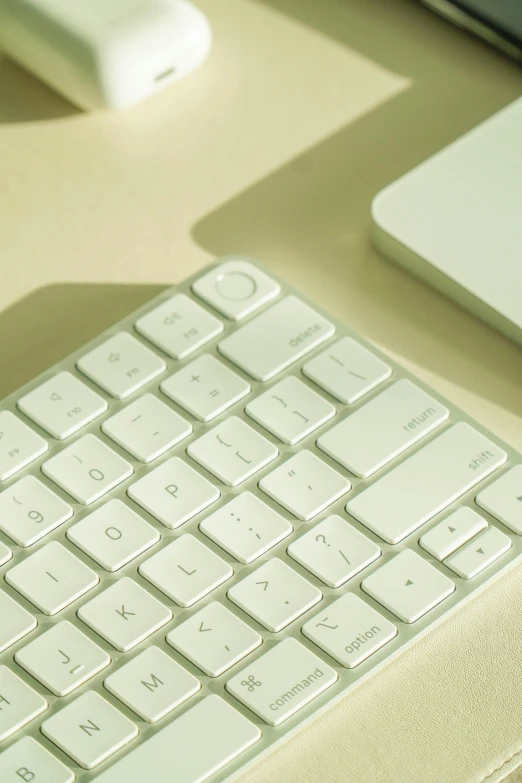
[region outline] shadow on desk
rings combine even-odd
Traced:
[[[327,0],[320,4],[307,0],[258,0],[310,26],[413,81],[412,87],[344,128],[241,193],[201,220],[192,230],[197,245],[217,255],[238,251],[259,259],[367,337],[409,361],[520,416],[522,412],[522,366],[520,349],[461,309],[379,255],[370,244],[370,207],[372,199],[383,187],[520,95],[522,72],[516,64],[412,2],[371,0]]]
[[[70,284],[66,283],[46,286],[36,290],[0,313],[0,334],[2,339],[0,377],[0,400],[67,356],[160,293],[166,286],[148,285]]]
[[[64,119],[81,113],[81,111],[59,95],[34,76],[20,67],[14,62],[0,55],[0,124],[22,123]]]

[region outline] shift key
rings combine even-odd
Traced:
[[[508,460],[506,453],[497,445],[466,423],[458,423],[451,427],[347,503],[346,511],[390,544],[396,544],[449,505]]]
[[[336,671],[295,639],[288,638],[275,646],[228,681],[226,687],[229,692],[271,726],[279,725],[336,682],[338,678]]]
[[[335,333],[335,326],[295,296],[288,296],[221,341],[217,349],[227,358],[254,378],[260,381],[267,381],[325,341]]]

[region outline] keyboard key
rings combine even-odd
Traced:
[[[304,365],[303,372],[306,376],[341,402],[347,404],[352,404],[391,376],[391,368],[382,360],[351,338],[346,337],[340,340]]]
[[[125,577],[120,579],[79,609],[77,613],[79,618],[110,643],[117,650],[125,652],[131,649],[171,620],[173,612],[130,578]]]
[[[482,530],[487,527],[487,523],[479,514],[467,507],[461,507],[437,524],[420,538],[419,543],[426,551],[441,561],[447,557]]]
[[[4,481],[48,451],[48,442],[38,435],[29,427],[9,411],[0,411],[0,481]]]
[[[9,561],[12,557],[12,553],[10,549],[0,541],[0,567]]]
[[[167,642],[206,674],[211,677],[217,677],[262,644],[262,637],[228,609],[218,602],[211,602],[172,630],[167,636]]]
[[[192,433],[192,426],[174,411],[152,394],[146,394],[133,402],[113,416],[104,421],[102,428],[104,433],[139,460],[146,463],[151,462]]]
[[[187,296],[181,293],[174,296],[138,320],[135,325],[136,329],[140,333],[170,356],[177,359],[183,359],[215,337],[223,331],[223,323]]]
[[[69,539],[106,570],[112,572],[120,569],[160,540],[160,533],[122,502],[116,499],[112,499],[71,527],[66,534]]]
[[[79,370],[115,398],[124,399],[151,381],[166,370],[166,362],[154,353],[135,338],[126,332],[120,332],[107,340],[80,359],[76,364]]]
[[[522,535],[522,465],[516,465],[479,493],[476,499],[477,504],[518,535]]]
[[[181,536],[147,560],[142,563],[139,569],[141,575],[178,604],[184,607],[192,605],[232,576],[234,569],[189,533]]]
[[[336,682],[338,677],[335,670],[297,641],[289,638],[281,642],[247,666],[227,682],[226,687],[230,693],[272,727],[279,725]]]
[[[250,492],[243,492],[203,520],[199,526],[201,531],[233,556],[238,562],[247,563],[252,562],[293,532],[293,527],[287,520]]]
[[[289,546],[288,554],[301,565],[330,587],[337,588],[378,558],[382,552],[379,547],[338,515],[331,515],[308,531]]]
[[[0,653],[13,644],[22,638],[37,627],[37,622],[35,618],[2,590],[0,590]]]
[[[108,677],[104,684],[109,691],[144,720],[150,723],[156,722],[200,690],[201,683],[168,655],[157,647],[150,647]]]
[[[158,767],[158,759],[171,760],[176,783],[202,783],[229,763],[261,738],[261,732],[257,727],[217,695],[211,695],[206,697],[156,734],[152,735],[97,778],[95,783],[142,783],[150,778],[150,772]],[[175,748],[175,758],[171,755]]]
[[[236,416],[232,416],[225,419],[201,437],[189,444],[187,451],[188,455],[204,467],[224,483],[230,486],[236,486],[244,481],[277,457],[279,453],[277,447]]]
[[[255,318],[219,343],[218,350],[231,361],[259,381],[267,381],[318,346],[334,334],[335,326],[295,296],[288,296]]]
[[[5,490],[0,495],[0,530],[21,546],[28,547],[32,545],[70,518],[73,513],[72,508],[34,476],[25,476]]]
[[[471,541],[445,560],[445,564],[464,579],[471,579],[500,557],[512,547],[512,542],[510,538],[495,527],[488,527]]]
[[[250,392],[251,388],[247,382],[211,355],[204,354],[196,359],[171,376],[161,384],[161,391],[171,399],[198,419],[204,421],[208,421],[216,417],[241,399]]]
[[[411,550],[404,550],[371,574],[361,584],[362,589],[405,623],[413,623],[454,592],[456,584],[417,554]]]
[[[80,503],[90,505],[127,478],[134,472],[132,466],[93,434],[88,434],[79,439],[47,461],[42,466],[42,471],[58,485]]]
[[[29,737],[25,737],[3,751],[0,757],[0,779],[4,783],[18,783],[22,781],[38,783],[73,783],[75,779],[74,774],[48,751],[33,739]]]
[[[394,638],[397,634],[397,628],[379,613],[354,594],[349,593],[341,597],[305,624],[302,629],[305,635],[346,668],[354,668]]]
[[[303,450],[293,456],[273,471],[262,478],[259,483],[260,489],[293,514],[299,519],[307,521],[317,515],[351,489],[351,484],[347,479],[309,451]]]
[[[62,750],[84,769],[92,769],[128,743],[138,735],[137,727],[97,693],[90,691],[80,696],[43,723],[41,729],[44,735]]]
[[[0,741],[4,740],[46,710],[48,705],[45,699],[5,666],[0,666]],[[2,753],[0,759],[4,759]]]
[[[191,285],[194,293],[228,318],[235,321],[239,321],[279,295],[280,291],[280,285],[253,265],[243,260],[230,260],[214,268]]]
[[[277,558],[272,558],[228,590],[228,598],[270,631],[277,633],[321,600],[322,593],[294,570]]]
[[[36,552],[7,571],[5,580],[46,615],[54,615],[92,588],[97,585],[99,580],[97,574],[58,542],[50,542]]]
[[[334,416],[336,412],[336,408],[297,378],[290,376],[280,381],[249,403],[245,409],[246,413],[258,423],[286,444],[292,445],[301,440]]]
[[[352,473],[360,477],[366,477],[374,473],[450,418],[448,409],[406,378],[388,388],[321,436],[317,442],[318,447]]]
[[[102,414],[107,410],[108,404],[104,399],[70,373],[65,371],[57,374],[20,399],[17,407],[30,418],[57,439],[65,439]]]
[[[390,544],[396,544],[449,505],[504,463],[507,458],[505,452],[488,439],[466,423],[458,423],[451,427],[347,503],[346,511]]]
[[[220,493],[217,488],[180,458],[173,457],[130,486],[127,493],[130,498],[147,511],[164,525],[173,529],[178,527],[220,498]]]
[[[55,625],[24,647],[16,652],[15,661],[56,696],[66,696],[111,663],[110,656],[69,622],[64,621]]]

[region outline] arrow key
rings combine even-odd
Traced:
[[[167,636],[167,642],[210,677],[217,677],[259,646],[263,638],[228,609],[218,602],[211,602],[194,615],[174,628]]]
[[[510,538],[495,527],[490,526],[479,535],[446,560],[445,564],[464,579],[471,579],[496,560],[511,548],[512,542]]]
[[[424,549],[439,560],[442,561],[488,526],[485,519],[469,507],[461,507],[439,522],[420,538],[419,544]]]
[[[413,623],[454,592],[456,586],[450,579],[412,550],[404,550],[368,576],[361,584],[362,589],[378,602],[406,623]]]

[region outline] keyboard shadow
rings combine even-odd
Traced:
[[[81,110],[60,96],[36,77],[7,58],[0,56],[0,124],[39,122],[63,119],[80,114]]]
[[[157,295],[168,286],[153,285],[93,284],[60,283],[46,286],[35,290],[0,313],[0,341],[1,347],[0,388],[0,400],[20,387],[83,345]]]
[[[381,256],[370,243],[370,204],[380,189],[520,95],[520,69],[510,60],[411,2],[393,2],[377,0],[325,1],[319,13],[317,4],[300,0],[257,0],[288,14],[390,69],[413,79],[412,87],[353,122],[239,194],[202,219],[192,229],[197,245],[216,255],[238,251],[257,258],[363,334],[408,362],[424,368],[435,385],[448,396],[455,385],[522,417],[522,366],[520,349],[444,297]],[[481,407],[475,399],[471,412],[480,419]]]

